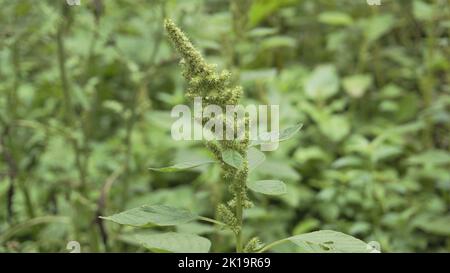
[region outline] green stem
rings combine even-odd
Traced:
[[[238,222],[239,230],[236,234],[236,252],[239,253],[243,251],[242,240],[242,233],[243,221],[242,216],[243,212],[242,199],[242,195],[240,194],[237,195],[236,210],[236,217]]]
[[[33,218],[25,221],[25,222],[20,223],[4,231],[0,236],[0,243],[6,242],[7,240],[16,234],[25,229],[30,228],[36,225],[48,223],[58,222],[67,224],[69,222],[67,217],[61,216],[43,216],[41,217]]]
[[[18,42],[14,42],[12,49],[12,60],[14,71],[14,78],[12,91],[8,99],[9,110],[11,114],[12,120],[11,124],[13,128],[17,125],[18,114],[17,113],[17,109],[19,105],[19,101],[17,95],[19,87],[21,75],[20,56],[19,47]],[[15,134],[14,130],[12,130],[9,135],[9,141],[11,146],[10,160],[14,161],[12,169],[15,169],[11,173],[10,178],[12,181],[16,180],[20,190],[21,191],[25,201],[25,205],[28,217],[33,219],[35,215],[33,206],[30,195],[29,190],[24,184],[19,175],[20,173],[19,168],[18,168],[14,157],[15,141]]]
[[[267,245],[260,250],[259,249],[258,253],[262,253],[275,246],[283,243],[289,240],[287,239],[289,238],[285,238],[285,239],[278,240]]]
[[[59,69],[60,77],[61,81],[64,100],[65,108],[65,118],[70,122],[72,122],[72,118],[73,114],[72,110],[71,97],[69,90],[69,85],[65,65],[66,58],[65,53],[64,40],[63,35],[64,37],[64,23],[61,24],[58,29],[57,34],[57,54]]]
[[[127,121],[125,141],[126,152],[125,157],[125,164],[124,181],[122,194],[122,198],[121,202],[123,207],[125,206],[128,199],[129,186],[130,182],[129,183],[130,169],[130,161],[132,157],[132,143],[131,138],[136,118],[136,101],[138,96],[136,91],[133,95],[132,101],[129,110],[131,111],[131,115]]]
[[[200,216],[198,216],[198,219],[204,221],[216,224],[222,226],[227,226],[226,224],[220,221],[206,217]]]
[[[69,17],[66,3],[62,3],[62,8],[61,21],[58,27],[56,38],[57,46],[57,58],[59,67],[59,71],[64,99],[65,108],[64,117],[68,127],[75,127],[75,110],[72,102],[70,88],[70,83],[68,79],[66,67],[66,54],[64,42],[64,36],[68,25]],[[86,129],[82,128],[83,132],[83,138],[80,144],[77,139],[71,139],[72,148],[75,156],[75,162],[79,176],[80,182],[80,186],[77,190],[82,197],[86,193],[87,187],[87,160],[88,156],[86,151],[87,143]],[[95,229],[91,227],[89,222],[88,226],[91,250],[94,252],[99,252],[99,245],[98,234]],[[75,222],[84,215],[89,213],[89,211],[82,208],[77,204],[73,203],[73,207],[75,208],[77,220],[73,219]],[[82,233],[83,227],[80,223],[76,225],[75,232],[78,238]]]

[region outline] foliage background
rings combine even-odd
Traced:
[[[378,241],[385,252],[450,252],[450,155],[449,151],[450,103],[450,6],[447,0],[382,1],[382,6],[370,6],[363,0],[318,1],[306,0],[153,0],[81,1],[81,6],[69,6],[63,1],[0,0],[0,153],[0,252],[66,252],[67,241],[79,240],[83,251],[145,251],[133,239],[133,234],[158,230],[142,231],[102,222],[96,217],[149,203],[162,203],[186,208],[213,217],[215,205],[223,199],[226,188],[222,185],[216,168],[201,168],[179,174],[149,173],[148,166],[167,166],[172,162],[209,157],[199,142],[177,142],[170,138],[170,109],[177,104],[186,103],[183,95],[185,86],[175,54],[165,38],[162,23],[165,17],[173,18],[188,34],[210,62],[231,70],[245,89],[246,103],[280,104],[282,127],[304,122],[301,133],[274,152],[267,153],[267,161],[251,175],[261,179],[280,178],[288,184],[288,194],[278,197],[251,196],[257,205],[245,214],[245,238],[257,235],[266,243],[295,234],[322,229],[338,230],[367,241]],[[189,223],[175,229],[210,237],[215,252],[232,251],[233,239],[229,232],[216,230],[207,224]],[[297,251],[293,245],[279,245],[274,251]]]

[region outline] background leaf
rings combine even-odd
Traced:
[[[171,232],[160,234],[136,235],[136,239],[146,248],[155,252],[161,252],[184,253],[205,253],[209,252],[211,246],[211,242],[206,238],[193,234],[179,233]]]
[[[339,89],[339,79],[335,67],[332,65],[321,65],[316,68],[308,79],[305,86],[305,91],[307,96],[313,99],[320,100],[324,100],[329,98],[337,93]]]
[[[278,195],[285,194],[287,191],[286,186],[282,181],[276,180],[260,180],[258,181],[252,181],[247,183],[248,188],[255,192],[262,193],[268,195]]]
[[[301,247],[305,252],[324,253],[367,253],[371,250],[366,243],[358,239],[346,234],[339,232],[328,230],[319,231],[303,234],[298,235],[288,238],[288,240]]]
[[[186,170],[198,167],[203,165],[208,164],[214,163],[214,161],[210,160],[201,160],[203,161],[192,162],[178,163],[174,165],[166,167],[156,168],[148,168],[151,170],[161,172],[177,172]]]
[[[372,82],[372,77],[369,75],[360,74],[358,75],[354,75],[343,79],[343,86],[348,94],[353,97],[355,98],[359,98],[364,95],[364,94],[370,86]]]
[[[329,12],[324,12],[319,15],[319,22],[331,25],[349,25],[353,23],[352,17],[347,14],[342,12],[331,11]]]
[[[132,226],[137,227],[146,227],[154,225],[161,226],[168,226],[181,224],[189,222],[195,219],[197,216],[185,209],[176,208],[168,206],[162,205],[143,205],[143,206],[129,210],[107,217],[102,217],[103,219],[110,220],[119,224]]]

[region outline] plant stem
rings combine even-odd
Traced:
[[[66,3],[62,3],[61,12],[61,21],[59,24],[56,37],[57,47],[57,57],[59,68],[60,77],[65,106],[64,119],[68,128],[76,127],[75,110],[73,103],[71,99],[70,84],[67,74],[66,65],[66,54],[64,42],[64,37],[65,33],[68,28],[68,23],[70,18]],[[75,157],[75,162],[79,176],[80,184],[77,188],[78,193],[82,196],[86,195],[87,187],[87,169],[88,155],[86,151],[87,149],[87,137],[85,128],[82,128],[83,133],[81,143],[75,138],[70,137],[70,141]],[[75,233],[79,241],[81,236],[83,229],[82,225],[79,220],[83,215],[91,213],[90,211],[73,201],[72,205],[75,209],[76,215],[73,219],[75,226]],[[92,252],[99,252],[99,240],[97,231],[93,228],[91,223],[87,223],[89,232],[90,246]]]
[[[226,224],[220,221],[206,217],[200,216],[198,216],[198,219],[204,221],[212,223],[223,226],[227,226]]]
[[[259,249],[258,253],[262,253],[275,246],[285,242],[289,239],[286,238],[284,239],[278,240],[267,245],[260,250]]]
[[[57,34],[57,54],[59,69],[60,77],[61,81],[64,100],[65,108],[65,118],[70,122],[72,121],[72,117],[73,113],[72,111],[71,96],[69,90],[69,84],[67,79],[67,75],[65,65],[66,56],[65,55],[64,40],[63,35],[64,37],[64,23],[61,23],[58,29]]]
[[[238,221],[239,230],[236,234],[236,252],[238,253],[242,252],[242,233],[243,221],[242,217],[243,213],[242,199],[242,195],[240,193],[237,195],[236,206],[236,217]]]
[[[11,124],[11,128],[8,126],[5,132],[10,144],[9,153],[8,157],[5,153],[5,157],[9,159],[7,162],[10,166],[10,176],[11,186],[14,187],[16,183],[18,187],[22,194],[25,201],[25,205],[28,217],[31,218],[35,217],[34,208],[31,199],[28,187],[26,187],[25,182],[19,177],[20,171],[18,167],[17,159],[20,155],[15,156],[16,152],[15,151],[15,132],[14,130],[17,125],[18,114],[17,113],[17,109],[19,105],[19,101],[17,94],[21,77],[20,55],[18,42],[15,42],[12,47],[12,60],[14,71],[14,76],[13,87],[8,97],[8,102],[9,110],[12,119]],[[12,196],[10,201],[12,206],[13,203]],[[13,212],[11,206],[11,213]]]

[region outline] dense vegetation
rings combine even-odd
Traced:
[[[65,252],[68,241],[79,241],[82,251],[146,251],[135,238],[169,230],[200,235],[212,241],[212,252],[235,251],[233,232],[202,222],[191,222],[173,227],[142,229],[116,225],[99,217],[148,204],[164,204],[185,209],[216,219],[218,205],[230,199],[218,166],[203,166],[176,173],[149,172],[149,167],[169,166],[177,162],[212,159],[212,155],[197,141],[174,141],[170,134],[172,106],[189,103],[185,98],[186,83],[180,73],[179,59],[166,37],[163,20],[170,17],[186,32],[208,61],[232,72],[233,82],[244,87],[243,104],[280,104],[280,128],[302,123],[304,128],[275,151],[265,153],[266,160],[248,176],[251,180],[279,179],[285,182],[288,193],[275,196],[248,193],[255,206],[245,210],[242,236],[245,242],[256,236],[265,244],[290,236],[323,229],[340,231],[366,241],[377,241],[385,252],[450,251],[450,6],[446,0],[381,1],[381,6],[369,6],[366,1],[288,0],[154,0],[81,1],[81,6],[70,6],[64,1],[0,0],[0,163],[0,252]],[[293,244],[280,244],[271,249],[278,252],[303,251]]]

